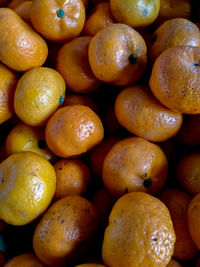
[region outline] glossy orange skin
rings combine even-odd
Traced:
[[[71,105],[58,109],[53,115],[48,122],[46,126],[46,140],[47,144],[52,151],[57,155],[61,157],[67,158],[81,155],[82,154],[93,148],[101,142],[104,136],[104,131],[102,123],[100,119],[97,114],[93,112],[90,108],[82,105]]]
[[[187,145],[199,145],[200,143],[200,115],[198,114],[196,115],[190,115],[184,116],[183,123],[177,135],[176,134],[176,139],[179,143]]]
[[[32,23],[35,29],[47,39],[54,42],[65,42],[75,38],[79,35],[82,30],[85,20],[85,8],[81,0],[68,0],[70,1],[62,0],[55,0],[51,1],[45,0],[39,1],[41,0],[33,0],[30,13]],[[64,11],[64,15],[59,16],[56,12],[60,10]]]
[[[194,46],[199,47],[200,45],[200,32],[198,28],[195,24],[188,20],[183,18],[176,18],[174,19],[168,20],[165,22],[159,27],[158,27],[154,33],[153,38],[152,40],[156,39],[155,40],[151,45],[149,49],[149,54],[152,62],[154,62],[157,57],[164,51],[169,48],[175,46]]]
[[[63,103],[63,106],[74,105],[83,105],[87,106],[91,109],[96,113],[98,114],[99,112],[99,108],[97,103],[91,96],[78,94],[69,94],[71,95],[67,95]]]
[[[82,161],[77,159],[70,160],[62,159],[64,160],[59,160],[54,166],[55,171],[56,175],[56,190],[54,195],[54,199],[58,199],[57,200],[69,195],[82,195],[85,193],[90,177],[90,171],[87,165]]]
[[[178,112],[188,114],[196,114],[200,113],[200,97],[199,93],[200,89],[200,70],[199,66],[200,58],[200,47],[185,46],[179,46],[175,47],[172,47],[163,52],[157,59],[154,63],[149,83],[150,88],[155,96],[162,104],[171,109]],[[178,75],[174,75],[175,72]]]
[[[190,260],[195,257],[198,251],[190,236],[188,227],[187,218],[187,212],[189,204],[192,199],[190,195],[178,189],[169,189],[165,190],[160,194],[159,199],[166,205],[169,210],[172,220],[175,233],[176,237],[176,241],[174,247],[174,252],[173,257],[179,260],[184,261]]]
[[[27,1],[25,2],[24,2],[16,7],[14,10],[24,21],[30,24],[31,24],[30,14],[31,4],[32,6],[32,1]]]
[[[173,259],[172,258],[167,266],[168,267],[182,267],[182,265],[180,263]]]
[[[32,127],[22,123],[19,123],[10,131],[6,139],[5,144],[5,149],[6,155],[7,157],[11,155],[12,154],[24,151],[31,151],[36,153],[43,157],[47,160],[51,161],[55,159],[55,155],[51,152],[45,144],[45,129],[40,127]],[[42,143],[42,147],[40,147],[41,141]]]
[[[67,43],[62,47],[58,54],[57,63],[57,69],[62,75],[65,80],[67,87],[72,91],[78,93],[87,93],[95,91],[100,85],[100,81],[98,81],[92,72],[88,60],[88,47],[91,41],[91,37],[78,37]]]
[[[113,146],[115,144],[120,140],[120,138],[116,136],[109,136],[103,140],[101,144],[92,150],[90,156],[90,163],[92,171],[92,172],[95,176],[96,177],[102,177],[102,173],[103,163],[106,156],[109,151]]]
[[[189,206],[187,214],[188,223],[190,235],[198,249],[200,249],[200,227],[199,229],[200,221],[200,212],[199,214],[200,208],[200,194],[197,194],[192,200],[189,205]]]
[[[69,261],[73,258],[78,251],[80,245],[84,245],[84,242],[93,235],[93,233],[97,225],[97,215],[94,206],[87,200],[79,196],[68,196],[61,199],[56,202],[51,206],[44,215],[36,227],[33,238],[33,247],[37,256],[41,259],[40,260],[49,266],[66,266]]]
[[[108,191],[114,196],[119,197],[123,195],[128,192],[139,191],[147,192],[152,194],[156,194],[160,191],[164,184],[167,176],[168,168],[168,163],[166,157],[164,153],[159,146],[139,137],[129,137],[118,142],[112,147],[106,156],[105,160],[104,160],[102,176],[103,182]],[[151,184],[148,183],[150,177]]]
[[[93,36],[99,31],[112,24],[116,22],[111,12],[109,3],[105,2],[103,2],[98,4],[91,10],[91,11],[86,19],[86,21],[84,25],[83,32],[84,35]]]
[[[11,68],[17,71],[26,71],[34,67],[37,67],[43,65],[47,57],[48,49],[45,41],[27,24],[18,16],[16,12],[8,8],[1,8],[0,11],[0,60],[5,64]]]
[[[165,267],[169,262],[173,253],[175,239],[175,235],[170,215],[166,206],[158,199],[142,192],[133,192],[125,195],[116,202],[111,212],[109,219],[109,224],[104,234],[104,239],[102,249],[102,255],[104,264],[110,267],[119,267],[123,266],[136,267]]]
[[[200,153],[192,153],[194,154],[189,154],[182,158],[179,163],[177,167],[177,177],[179,182],[184,189],[185,190],[191,194],[194,195],[200,193]]]
[[[190,18],[191,10],[191,5],[189,0],[160,0],[160,8],[158,16],[156,20],[156,24],[160,24],[169,19],[178,18],[184,18],[188,19]]]
[[[89,58],[89,62],[93,72],[97,79],[114,85],[121,86],[127,86],[138,81],[144,73],[147,63],[147,50],[145,42],[140,34],[132,28],[125,24],[115,23],[98,32],[92,39],[90,43],[88,52]],[[130,63],[129,58],[133,53],[136,58],[136,63]]]
[[[16,7],[27,1],[28,0],[11,0],[7,7],[14,10]]]
[[[11,118],[14,113],[14,104],[13,106],[14,98],[14,93],[17,83],[18,79],[17,74],[6,66],[4,64],[0,63],[0,124]]]
[[[9,261],[3,266],[5,267],[37,267],[45,267],[45,265],[38,259],[37,258],[33,253],[24,253],[26,254],[21,254],[17,256],[16,256]]]
[[[126,88],[120,92],[116,99],[115,106],[115,110],[116,116],[120,124],[132,133],[138,136],[146,139],[153,142],[160,142],[165,141],[176,135],[181,126],[182,122],[182,117],[181,113],[174,112],[160,104],[157,100],[152,94],[148,87],[142,86],[137,85]]]
[[[134,28],[144,28],[151,24],[157,17],[159,12],[160,4],[160,0],[151,0],[153,1],[145,0],[124,0],[123,2],[119,0],[110,0],[110,4],[111,10],[115,18],[118,22],[126,24]]]

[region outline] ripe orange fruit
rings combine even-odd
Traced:
[[[91,238],[97,225],[97,217],[95,209],[93,205],[87,200],[79,196],[68,196],[61,199],[56,202],[49,208],[40,221],[36,227],[33,238],[33,247],[38,258],[43,262],[49,266],[65,266],[76,258],[77,259],[80,248],[86,246],[87,240]]]
[[[177,133],[181,126],[182,122],[182,117],[181,113],[175,112],[163,106],[151,93],[149,89],[145,86],[141,86],[137,85],[126,88],[120,92],[116,99],[115,106],[115,110],[116,116],[120,124],[126,128],[130,132],[138,136],[146,139],[153,142],[159,142],[164,141],[173,137]]]
[[[48,147],[57,155],[61,157],[67,158],[80,155],[95,147],[97,145],[102,141],[104,135],[104,131],[102,123],[100,119],[97,114],[92,111],[89,107],[82,105],[71,105],[59,109],[55,112],[48,122],[46,126],[46,139]]]
[[[200,221],[200,193],[193,198],[189,205],[187,216],[189,229],[190,234],[194,242],[198,249],[200,249],[200,227],[199,229]]]
[[[115,20],[110,9],[110,4],[106,2],[102,2],[102,3],[97,4],[91,11],[88,15],[88,16],[84,25],[83,32],[84,35],[93,36],[99,31],[109,26],[114,23],[115,23]]]
[[[54,195],[56,184],[56,175],[53,167],[47,160],[35,153],[31,152],[20,152],[22,153],[17,153],[10,156],[0,164],[0,218],[10,224],[17,225],[23,225],[32,221],[40,215],[49,205]]]
[[[134,28],[142,28],[146,27],[152,23],[157,17],[159,12],[160,6],[160,0],[154,0],[150,1],[142,0],[124,0],[123,2],[119,0],[110,0],[110,2],[111,10],[115,18],[118,22],[126,24]]]
[[[192,260],[191,259],[196,255],[198,251],[190,236],[188,227],[187,218],[187,212],[189,204],[192,198],[188,194],[183,191],[176,189],[167,189],[160,194],[159,199],[166,205],[169,210],[172,220],[175,233],[176,237],[176,241],[174,245],[174,252],[173,257],[182,261]]]
[[[65,97],[65,83],[63,77],[55,70],[50,68],[44,67],[39,67],[31,70],[25,73],[20,79],[17,85],[14,98],[14,105],[15,111],[18,117],[25,123],[31,126],[40,126],[45,125],[49,118],[63,102]]]
[[[55,171],[56,175],[56,190],[54,195],[54,199],[60,199],[68,195],[82,195],[85,193],[90,177],[90,171],[87,165],[82,161],[77,159],[70,160],[62,159],[64,160],[59,160],[54,166]]]
[[[103,166],[103,172],[102,176],[103,182],[108,191],[114,196],[119,197],[123,195],[128,192],[137,191],[141,191],[150,193],[155,194],[159,192],[163,186],[165,182],[167,175],[168,167],[168,163],[166,157],[164,153],[159,146],[139,137],[129,137],[118,142],[112,147],[106,156]]]
[[[10,69],[6,66],[1,63],[0,64],[0,124],[1,124],[12,117],[13,114],[14,116],[14,103],[13,105],[14,99],[14,93],[18,79],[18,78],[15,72]]]
[[[188,114],[196,114],[200,113],[200,99],[199,95],[200,87],[200,47],[184,46],[179,46],[175,47],[172,47],[163,52],[157,59],[154,64],[153,67],[149,83],[152,91],[155,96],[162,104],[171,109],[178,112]]]
[[[149,54],[152,62],[154,62],[157,57],[164,51],[169,48],[175,46],[195,46],[199,47],[200,45],[200,32],[197,26],[189,20],[182,18],[176,18],[174,19],[168,20],[165,22],[159,27],[158,27],[154,33],[149,50]]]
[[[65,42],[74,38],[78,36],[82,30],[85,20],[85,8],[81,0],[68,0],[70,1],[60,0],[51,1],[45,0],[32,0],[31,11],[30,10],[31,21],[35,29],[43,36],[47,39],[54,42]]]
[[[5,146],[6,156],[10,156],[12,154],[19,152],[27,151],[31,151],[36,153],[43,157],[47,160],[52,160],[56,157],[55,156],[48,148],[45,141],[45,133],[44,128],[36,127],[32,127],[22,123],[19,123],[10,131],[7,137],[5,142]]]
[[[107,83],[111,83],[118,86],[126,86],[136,82],[140,79],[144,72],[147,64],[147,50],[145,42],[140,34],[132,28],[127,25],[123,24],[115,23],[98,32],[92,39],[90,43],[88,52],[89,58],[89,62],[93,72],[96,78]]]
[[[185,190],[191,194],[194,195],[200,193],[200,153],[193,153],[187,155],[181,159],[177,167],[177,177],[179,182],[184,189]]]
[[[92,72],[89,64],[88,57],[88,47],[91,41],[91,37],[78,37],[67,43],[61,48],[58,54],[57,63],[57,69],[62,75],[65,80],[67,87],[72,91],[78,93],[87,93],[95,91],[100,85],[100,81],[98,81]]]
[[[17,6],[14,10],[24,21],[30,24],[31,24],[30,14],[31,4],[32,6],[32,1],[26,1]]]
[[[22,4],[23,3],[27,1],[28,0],[11,0],[7,7],[14,10],[17,6]]]
[[[17,71],[26,71],[32,68],[37,67],[43,65],[47,57],[48,49],[45,41],[27,24],[18,16],[16,12],[8,8],[1,8],[0,11],[0,60],[5,64],[11,68]]]
[[[175,240],[175,235],[170,215],[166,206],[158,199],[142,192],[133,192],[125,195],[116,202],[111,212],[109,219],[109,224],[105,231],[102,252],[103,262],[110,267],[118,267],[122,266],[137,267],[141,266],[145,267],[149,266],[160,267],[166,266],[169,262],[173,253]]]
[[[37,258],[33,253],[24,253],[26,254],[21,254],[17,256],[16,256],[9,261],[3,266],[5,267],[37,267],[45,267],[45,265],[38,259]]]

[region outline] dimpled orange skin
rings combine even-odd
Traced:
[[[1,8],[0,11],[0,60],[5,64],[11,68],[17,71],[26,71],[32,68],[37,67],[43,65],[47,57],[48,49],[45,41],[27,24],[19,17],[16,12],[8,8]]]
[[[54,199],[58,200],[68,195],[82,195],[85,193],[90,177],[90,171],[87,165],[82,161],[77,159],[70,160],[62,159],[64,160],[59,160],[54,166],[54,167],[56,174],[56,190],[54,195]]]
[[[24,21],[30,24],[31,24],[30,16],[30,12],[32,1],[28,1],[24,2],[16,7],[14,10]]]
[[[200,250],[200,227],[199,229],[200,221],[200,193],[193,198],[189,205],[187,216],[188,222],[189,230],[191,237],[193,240],[198,249]]]
[[[40,260],[49,266],[66,266],[67,262],[72,260],[73,256],[76,252],[79,246],[84,244],[85,241],[92,236],[95,229],[98,223],[97,216],[94,206],[87,200],[79,196],[68,196],[61,199],[56,202],[51,206],[44,215],[36,227],[33,237],[33,247],[37,256],[41,259]]]
[[[56,175],[53,166],[46,160],[44,158],[33,152],[20,152],[22,153],[17,153],[10,156],[0,164],[0,176],[1,180],[0,187],[0,218],[10,224],[17,225],[24,225],[32,221],[40,215],[49,205],[54,195],[56,184]]]
[[[120,92],[116,99],[115,106],[115,110],[116,116],[120,124],[132,133],[138,136],[146,139],[153,142],[161,142],[171,138],[176,135],[181,126],[183,119],[181,113],[171,111],[171,110],[165,107],[153,96],[148,87],[138,85],[126,88]]]
[[[182,265],[180,263],[173,259],[172,258],[167,266],[168,267],[182,267]]]
[[[83,105],[87,106],[91,109],[96,113],[98,114],[99,112],[99,108],[97,103],[93,98],[93,97],[87,95],[75,94],[69,94],[71,95],[67,95],[63,103],[63,106],[74,105],[78,104],[79,105]]]
[[[93,36],[99,31],[104,28],[116,22],[111,12],[109,3],[105,2],[104,2],[96,5],[91,11],[88,16],[84,25],[83,32],[84,35]]]
[[[92,171],[96,178],[97,177],[101,177],[102,175],[102,173],[103,163],[106,156],[109,151],[113,146],[115,144],[120,140],[120,138],[116,136],[109,136],[103,140],[101,144],[92,150],[90,156],[90,163]]]
[[[63,102],[65,97],[65,83],[63,78],[60,73],[53,69],[45,67],[39,67],[31,70],[25,73],[20,79],[17,85],[14,97],[14,108],[17,115],[23,122],[31,126],[44,126],[49,118]]]
[[[36,153],[43,157],[47,160],[51,161],[51,160],[55,159],[55,155],[49,150],[45,143],[45,130],[44,128],[36,127],[32,127],[22,123],[19,123],[10,131],[6,139],[5,144],[5,148],[6,156],[10,156],[12,154],[19,152],[27,151],[31,151]]]
[[[139,137],[130,137],[120,141],[113,146],[106,156],[105,160],[104,160],[102,176],[103,182],[108,191],[114,196],[119,197],[128,192],[137,191],[141,191],[149,193],[154,194],[158,193],[164,185],[167,175],[168,169],[168,163],[166,157],[164,153],[159,146]]]
[[[159,12],[160,6],[160,0],[125,0],[123,2],[119,0],[110,0],[110,4],[111,10],[115,18],[118,22],[126,24],[134,28],[144,28],[151,24],[157,17]]]
[[[127,86],[138,81],[144,73],[147,63],[147,48],[145,42],[140,34],[133,29],[127,25],[123,24],[115,23],[98,32],[92,39],[90,43],[88,52],[89,58],[89,62],[93,72],[97,79],[118,86]],[[135,58],[135,62],[130,63],[129,57],[133,54]]]
[[[195,257],[198,251],[190,236],[188,227],[187,218],[187,212],[189,204],[192,199],[190,195],[178,189],[168,189],[166,190],[165,190],[160,194],[159,199],[166,205],[169,210],[172,220],[175,233],[176,237],[176,241],[174,247],[174,252],[173,257],[174,257],[179,260],[184,261],[190,260]]]
[[[173,46],[192,46],[199,47],[200,45],[200,32],[198,28],[195,24],[188,20],[183,18],[177,18],[169,20],[165,22],[159,27],[158,27],[154,33],[152,40],[153,40],[151,46],[150,44],[149,53],[152,62],[154,62],[157,57],[164,51],[169,48]]]
[[[37,258],[33,253],[24,253],[26,254],[21,254],[17,256],[16,256],[9,261],[3,266],[5,267],[45,267],[45,265],[38,259]]]
[[[3,64],[0,63],[0,124],[4,122],[10,118],[14,115],[14,109],[13,105],[14,99],[14,92],[17,84],[18,78],[15,72],[13,71]]]
[[[193,153],[187,155],[180,160],[177,167],[177,177],[180,184],[186,191],[193,195],[200,193],[200,153]]]
[[[160,8],[158,16],[155,23],[160,24],[169,19],[176,18],[184,18],[188,19],[190,18],[191,10],[191,5],[189,0],[160,0]]]
[[[56,69],[60,72],[65,80],[67,87],[72,91],[78,93],[87,93],[95,91],[100,85],[100,81],[98,81],[92,72],[88,60],[88,47],[91,41],[91,37],[78,37],[67,43],[62,47],[58,54],[57,63]]]
[[[157,59],[154,63],[149,83],[150,88],[155,96],[162,104],[171,109],[178,112],[188,114],[196,114],[200,113],[200,70],[199,66],[200,62],[200,47],[182,46],[178,46],[176,47],[172,47],[163,52]],[[174,75],[175,72],[178,75]]]
[[[79,35],[84,25],[85,19],[85,8],[81,0],[55,0],[51,1],[45,0],[33,0],[30,13],[32,23],[35,29],[47,39],[54,42],[65,42],[69,40],[73,39]],[[59,14],[60,9],[64,13]]]
[[[57,155],[61,157],[67,158],[80,155],[84,153],[93,148],[101,142],[104,136],[104,131],[102,123],[98,115],[93,112],[90,108],[83,105],[71,105],[63,108],[58,109],[50,119],[46,126],[46,140],[47,144],[52,151]]]
[[[104,264],[110,267],[119,267],[123,266],[136,267],[165,267],[169,262],[173,253],[175,240],[175,235],[170,215],[166,206],[158,199],[148,194],[141,192],[131,192],[120,198],[115,204],[109,217],[109,224],[105,231],[102,249],[102,255]]]

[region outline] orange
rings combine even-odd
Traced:
[[[32,1],[26,1],[17,6],[14,10],[24,21],[30,24],[31,24],[30,14],[31,4],[32,6]]]
[[[0,124],[1,124],[11,118],[14,113],[14,103],[13,105],[14,99],[14,93],[18,79],[16,73],[1,63],[0,64]]]
[[[43,65],[47,57],[48,49],[45,41],[27,24],[18,16],[16,12],[8,8],[1,8],[0,11],[0,60],[11,68],[17,71],[26,71],[32,68],[37,67]]]
[[[177,135],[176,134],[176,139],[179,143],[187,145],[199,145],[200,143],[200,115],[198,114],[196,115],[185,115],[183,121],[183,123]]]
[[[40,215],[49,205],[54,195],[56,183],[56,175],[53,166],[44,158],[33,152],[20,152],[22,153],[17,153],[10,156],[0,164],[0,218],[10,224],[17,225],[23,225],[32,221]]]
[[[90,171],[87,165],[82,161],[77,159],[70,160],[62,159],[64,160],[59,160],[54,166],[55,171],[56,175],[56,190],[54,195],[54,199],[60,199],[68,195],[82,195],[85,193],[90,177]]]
[[[166,205],[169,210],[172,220],[175,233],[176,237],[176,241],[174,247],[174,252],[173,257],[182,261],[185,261],[190,260],[196,255],[198,251],[190,236],[187,221],[187,212],[189,204],[192,198],[186,193],[185,192],[178,189],[167,189],[161,193],[160,197],[159,197],[162,202]]]
[[[54,155],[48,148],[45,141],[45,133],[44,128],[34,127],[32,127],[22,123],[19,123],[10,131],[6,139],[5,144],[6,156],[10,156],[12,154],[19,152],[27,151],[31,151],[36,153],[43,157],[47,160],[52,160],[56,157]]]
[[[198,28],[195,24],[188,20],[183,18],[177,18],[169,20],[165,22],[159,27],[158,27],[154,33],[152,40],[151,45],[149,49],[149,54],[152,62],[164,51],[169,48],[175,46],[195,46],[199,47],[200,45],[200,32]]]
[[[91,11],[88,15],[88,16],[84,25],[83,32],[84,35],[93,36],[99,31],[106,27],[111,25],[111,24],[115,23],[115,20],[110,9],[110,4],[106,2],[102,2],[102,3],[97,4]]]
[[[167,20],[174,18],[183,18],[190,19],[191,9],[191,5],[189,0],[160,0],[160,8],[158,16],[155,23],[160,24]]]
[[[71,95],[67,95],[63,103],[63,106],[74,105],[83,105],[87,106],[91,109],[96,113],[98,114],[99,112],[99,108],[97,103],[92,96],[87,95],[75,94],[69,94]]]
[[[136,267],[147,267],[151,266],[158,267],[165,267],[169,262],[173,253],[175,240],[175,235],[170,215],[167,208],[159,199],[142,192],[133,192],[127,194],[119,199],[114,206],[109,217],[109,224],[104,234],[104,239],[102,249],[102,255],[105,265],[112,267],[119,267],[123,266]]]
[[[172,258],[167,266],[168,267],[182,267],[182,265],[180,263],[173,259]]]
[[[118,22],[126,24],[134,28],[142,28],[146,27],[152,23],[157,17],[159,12],[160,6],[160,0],[125,0],[123,2],[119,0],[110,0],[110,2],[111,10],[115,18]]]
[[[103,163],[106,156],[109,151],[113,146],[115,144],[120,140],[120,138],[116,136],[108,136],[103,140],[101,144],[92,150],[90,156],[90,162],[92,173],[97,177],[101,177],[102,175],[102,173]]]
[[[147,86],[142,86],[138,85],[126,88],[120,92],[116,99],[115,106],[115,110],[116,116],[120,124],[126,128],[130,132],[138,136],[146,139],[153,142],[159,142],[167,140],[176,135],[181,126],[182,122],[182,117],[181,113],[171,111],[171,110],[163,106],[151,93]]]
[[[107,267],[105,265],[93,263],[86,263],[84,264],[83,264],[75,266],[76,267]]]
[[[184,189],[185,190],[191,194],[194,195],[200,193],[200,153],[193,153],[187,155],[180,160],[179,163],[177,167],[177,177],[179,182]]]
[[[92,111],[89,107],[82,105],[71,105],[59,109],[55,112],[48,122],[46,126],[46,138],[47,144],[52,151],[57,155],[61,157],[68,158],[73,156],[77,156],[82,154],[93,148],[101,142],[104,136],[104,131],[102,123],[100,119],[97,114]]]
[[[68,196],[61,199],[56,202],[49,208],[40,221],[36,227],[33,238],[33,247],[37,256],[38,256],[40,260],[49,266],[67,266],[70,262],[74,260],[74,256],[77,260],[79,253],[80,249],[86,246],[86,242],[92,236],[97,225],[97,217],[95,209],[93,205],[87,200],[79,196]]]
[[[24,253],[26,254],[21,254],[13,258],[8,262],[3,266],[5,267],[45,267],[45,265],[38,259],[37,258],[33,253]]]
[[[85,8],[86,10],[88,6],[88,1],[90,0],[81,0]]]
[[[140,34],[132,28],[127,25],[123,24],[115,23],[98,32],[92,39],[90,43],[88,52],[89,58],[89,62],[93,72],[97,79],[107,83],[111,83],[118,86],[126,86],[136,82],[140,79],[144,72],[147,64],[147,50],[145,42]]]
[[[55,70],[50,68],[44,67],[39,67],[31,70],[25,73],[20,79],[17,85],[14,98],[14,105],[15,111],[18,117],[25,123],[31,126],[40,126],[45,125],[49,118],[63,102],[65,97],[65,83],[63,77]]]
[[[200,87],[200,47],[184,46],[179,46],[175,47],[172,47],[163,52],[157,59],[154,64],[153,67],[149,83],[152,91],[155,96],[162,104],[171,109],[178,112],[188,114],[196,114],[200,113],[200,99],[199,95]]]
[[[87,93],[95,91],[100,85],[100,81],[98,81],[92,72],[88,60],[88,47],[91,41],[91,37],[78,37],[67,43],[63,46],[59,52],[57,60],[57,70],[61,73],[65,80],[67,87],[72,91],[78,93]]]
[[[16,7],[27,1],[28,0],[11,0],[7,7],[14,10]]]
[[[61,0],[50,1],[46,0],[33,0],[30,13],[32,23],[35,29],[43,36],[47,39],[54,42],[65,42],[69,40],[73,39],[79,35],[84,25],[85,19],[85,8],[81,0],[67,0],[69,1]]]
[[[192,200],[189,205],[187,216],[189,229],[190,234],[194,242],[198,249],[200,249],[200,227],[199,229],[200,221],[200,194],[197,194]]]
[[[108,191],[114,196],[119,197],[129,192],[136,191],[141,191],[150,193],[155,194],[159,192],[163,186],[165,182],[167,175],[168,167],[168,163],[166,157],[164,153],[159,146],[139,137],[129,137],[118,142],[112,147],[106,156],[103,166],[103,172],[102,176],[103,182]]]

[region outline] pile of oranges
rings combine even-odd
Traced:
[[[67,0],[0,0],[0,267],[136,267],[173,267],[188,266],[200,267],[200,173],[200,7],[196,1],[182,0]]]

